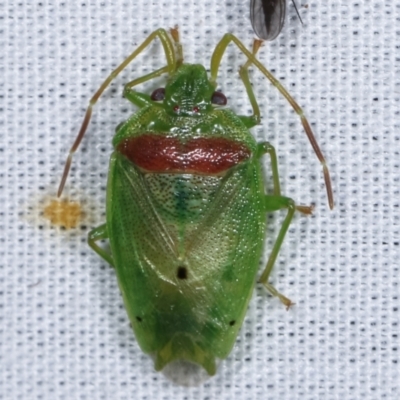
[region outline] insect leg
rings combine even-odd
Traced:
[[[98,240],[108,239],[109,237],[106,224],[103,224],[91,230],[88,235],[88,243],[91,248],[101,257],[106,261],[112,266],[114,267],[114,262],[111,254],[101,247],[96,244]]]
[[[269,276],[272,270],[286,234],[292,220],[296,207],[295,203],[292,199],[282,196],[267,196],[265,198],[265,211],[269,212],[279,210],[283,208],[287,208],[287,214],[283,222],[277,238],[274,245],[265,268],[259,280],[270,292],[273,295],[278,297],[288,308],[293,303],[287,298],[278,292],[268,281]]]
[[[261,118],[260,110],[249,78],[248,68],[249,68],[251,64],[251,60],[249,58],[246,63],[240,68],[239,73],[246,90],[249,99],[253,110],[253,115],[249,116],[240,116],[240,118],[245,124],[247,128],[251,128],[256,125],[260,124]],[[252,53],[255,57],[262,43],[262,40],[254,39]]]
[[[281,247],[288,229],[292,220],[295,210],[297,210],[305,214],[312,214],[313,206],[296,206],[294,201],[292,199],[282,196],[273,196],[265,195],[265,211],[270,212],[279,210],[285,208],[288,210],[287,214],[283,222],[280,230],[265,268],[259,280],[267,289],[271,294],[279,298],[283,304],[289,308],[292,303],[289,299],[280,293],[268,282],[268,278],[272,270]]]
[[[272,174],[274,190],[274,195],[276,196],[280,196],[281,194],[280,188],[280,184],[277,158],[275,148],[268,142],[262,142],[264,143],[259,143],[257,146],[257,158],[261,158],[264,154],[268,153],[270,157]]]
[[[130,101],[139,107],[143,107],[147,105],[153,104],[153,102],[148,94],[137,92],[131,89],[133,87],[147,81],[155,78],[163,74],[168,72],[168,65],[139,78],[129,82],[125,84],[124,88],[123,97]]]
[[[132,53],[108,76],[90,100],[85,115],[84,119],[79,132],[71,148],[68,156],[65,165],[61,181],[58,189],[57,196],[60,197],[62,193],[71,165],[73,155],[77,149],[85,133],[91,118],[92,110],[97,101],[106,88],[107,88],[114,78],[116,78],[121,71],[125,69],[128,64],[134,59],[154,40],[158,37],[162,43],[167,61],[167,65],[166,67],[167,71],[171,73],[175,70],[176,66],[175,47],[167,32],[163,29],[159,29],[155,31]]]
[[[137,106],[142,107],[153,103],[150,98],[148,94],[141,93],[131,90],[131,88],[137,85],[147,81],[155,78],[165,73],[169,72],[169,65],[166,66],[146,75],[129,82],[125,85],[124,90],[123,96]],[[179,37],[179,32],[177,27],[170,29],[171,38],[172,37],[175,48],[175,68],[178,68],[183,62],[183,49]]]
[[[174,27],[176,28],[171,28],[170,31],[171,36],[173,39],[175,44],[176,50],[176,60],[177,66],[180,66],[183,62],[183,48],[181,42],[180,44],[180,40],[178,26]]]
[[[256,157],[261,158],[264,154],[268,153],[270,157],[273,182],[274,190],[274,196],[281,196],[280,183],[277,158],[275,148],[268,142],[258,143]],[[296,205],[296,209],[304,214],[311,215],[314,207],[312,206],[300,206]]]
[[[211,75],[211,81],[216,87],[216,82],[219,66],[226,49],[230,42],[233,42],[241,51],[280,92],[287,100],[295,111],[299,116],[306,134],[322,166],[323,170],[329,205],[332,210],[334,206],[333,195],[331,181],[329,171],[326,162],[303,111],[293,98],[274,76],[270,73],[244,45],[237,37],[231,34],[225,34],[216,47],[211,58],[211,65],[210,69]]]
[[[268,282],[263,282],[264,287],[269,291],[272,296],[276,297],[280,298],[279,299],[286,307],[288,309],[293,305],[295,304],[288,298],[277,290],[273,285]]]

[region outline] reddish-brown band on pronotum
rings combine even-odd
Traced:
[[[147,171],[162,173],[172,172],[208,174],[218,174],[225,171],[250,157],[250,150],[243,144],[224,138],[196,138],[183,142],[176,138],[150,134],[142,134],[144,135],[125,139],[117,146],[117,150],[137,166]]]

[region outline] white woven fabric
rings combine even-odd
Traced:
[[[103,223],[107,166],[115,127],[136,109],[121,97],[123,84],[164,64],[161,44],[155,44],[114,82],[96,107],[88,132],[75,158],[65,194],[85,205],[86,217],[78,229],[65,231],[53,227],[39,215],[45,201],[54,198],[66,155],[79,128],[89,99],[110,71],[156,28],[179,26],[186,61],[208,65],[213,48],[225,32],[233,32],[250,48],[253,36],[249,19],[249,0],[211,1],[89,0],[0,1],[0,175],[0,243],[0,399],[136,399],[272,399],[329,399],[364,400],[400,398],[399,255],[399,128],[399,36],[400,0],[371,0],[304,1],[298,4],[304,25],[300,24],[289,1],[287,23],[277,40],[263,46],[258,57],[276,75],[304,109],[331,169],[336,208],[329,211],[320,167],[295,113],[274,87],[256,71],[251,75],[263,116],[262,126],[253,130],[259,140],[266,137],[277,149],[283,193],[303,204],[316,203],[313,217],[295,217],[271,278],[274,285],[297,304],[287,312],[277,299],[271,298],[262,287],[257,287],[242,329],[232,354],[220,364],[217,376],[191,387],[180,386],[163,374],[154,371],[152,360],[138,348],[123,305],[113,270],[90,249],[85,241],[88,229]],[[244,59],[233,46],[228,51],[219,76],[219,86],[228,97],[229,105],[240,114],[249,114],[251,110],[237,72]],[[266,250],[267,255],[284,214],[271,217]],[[144,85],[143,90],[154,89],[154,84]]]

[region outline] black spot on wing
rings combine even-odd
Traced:
[[[177,278],[183,280],[187,279],[188,272],[186,267],[184,266],[179,266],[177,269]]]

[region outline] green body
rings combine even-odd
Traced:
[[[264,191],[259,160],[253,156],[247,161],[232,168],[223,176],[209,176],[190,174],[144,173],[117,151],[112,155],[109,173],[107,207],[107,228],[119,283],[137,339],[144,352],[156,354],[156,368],[160,369],[173,358],[182,358],[201,363],[210,374],[215,370],[214,357],[225,358],[231,350],[242,322],[254,287],[265,231]],[[255,155],[257,146],[252,136],[240,120],[230,111],[216,110],[197,118],[185,117],[177,119],[168,115],[163,109],[150,106],[143,109],[120,128],[114,140],[114,146],[125,135],[139,135],[155,121],[163,127],[162,133],[154,129],[156,134],[198,137],[200,135],[234,137],[248,144]],[[179,279],[179,270],[186,267],[186,279]]]
[[[106,222],[89,233],[89,245],[115,268],[125,305],[138,341],[143,351],[154,356],[157,371],[175,359],[185,360],[199,364],[211,375],[216,372],[216,359],[223,359],[229,354],[243,321],[254,287],[265,235],[266,212],[287,209],[287,214],[260,280],[272,294],[278,296],[288,307],[291,302],[268,283],[268,278],[296,208],[292,199],[281,196],[275,151],[269,143],[257,143],[248,129],[260,122],[259,111],[248,78],[249,61],[240,72],[254,111],[253,116],[239,116],[228,109],[214,105],[215,85],[214,79],[209,79],[204,66],[183,64],[181,58],[175,61],[174,46],[178,47],[178,56],[182,57],[179,41],[172,42],[164,30],[157,30],[116,70],[115,75],[157,36],[162,41],[168,61],[168,66],[126,84],[124,96],[141,109],[118,128],[113,141],[114,151],[111,157],[107,189]],[[209,144],[218,144],[216,152],[226,161],[225,151],[230,147],[244,149],[244,156],[227,168],[220,168],[218,172],[206,173],[199,167],[177,170],[160,167],[154,170],[150,161],[153,152],[164,159],[163,148],[133,145],[130,151],[127,144],[134,144],[148,136],[158,144],[168,141],[181,150],[191,143],[199,143],[207,153]],[[162,100],[131,90],[133,86],[151,79],[166,72],[170,74]],[[260,158],[266,153],[270,154],[274,191],[273,195],[265,194]],[[216,76],[220,59],[229,41],[238,39],[228,34],[217,47],[211,61],[211,75]],[[102,239],[109,239],[111,252],[102,249],[96,242]],[[195,165],[198,149],[184,154]],[[258,62],[253,55],[245,53],[252,62]],[[301,206],[300,211],[308,213],[310,208]],[[204,158],[208,167],[215,162]],[[135,157],[145,157],[139,163]],[[227,143],[227,149],[219,144]],[[87,114],[90,118],[90,105]]]

